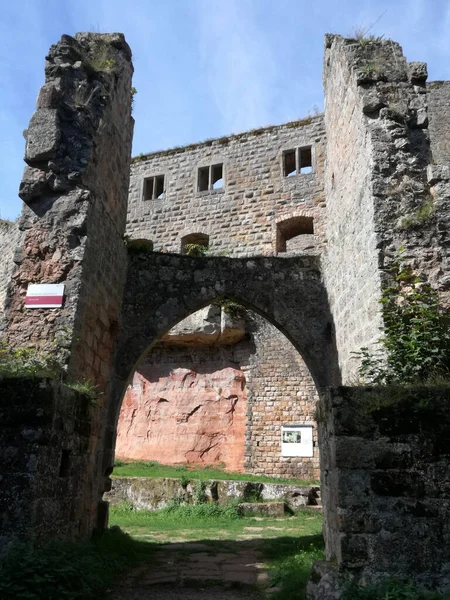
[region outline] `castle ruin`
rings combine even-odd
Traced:
[[[19,194],[26,204],[17,225],[0,224],[1,271],[2,337],[10,346],[55,350],[69,380],[90,379],[102,394],[94,406],[59,382],[2,380],[0,445],[4,488],[0,494],[1,535],[38,539],[52,537],[83,539],[107,524],[107,505],[102,498],[112,472],[118,420],[123,401],[139,409],[137,390],[165,365],[188,364],[186,377],[198,378],[194,367],[209,360],[207,376],[231,368],[216,385],[225,414],[236,397],[236,444],[245,447],[245,461],[239,467],[251,472],[312,476],[317,469],[320,448],[327,564],[318,567],[310,596],[325,600],[333,568],[344,569],[371,579],[394,572],[447,590],[449,429],[448,390],[437,391],[426,407],[414,394],[409,401],[419,407],[414,418],[405,419],[406,409],[396,407],[366,416],[350,391],[356,380],[358,364],[352,353],[377,342],[382,324],[378,302],[396,251],[404,246],[404,259],[439,291],[443,303],[448,305],[450,190],[450,82],[428,82],[425,63],[407,63],[400,46],[391,40],[353,40],[327,34],[324,63],[325,115],[134,158],[129,169],[133,121],[131,115],[131,52],[122,35],[79,34],[63,37],[47,56],[46,79],[26,136],[25,171]],[[313,457],[281,457],[281,426],[312,425]],[[65,283],[65,301],[61,309],[26,309],[25,299],[29,283]],[[191,315],[202,311],[216,317],[216,342],[197,344],[197,358],[186,357],[186,339],[196,330]],[[250,311],[240,325],[225,317],[223,308],[230,300]],[[406,548],[411,531],[430,531],[418,551]],[[189,256],[188,245],[208,246],[208,256]],[[418,217],[424,204],[432,206],[425,219]]]

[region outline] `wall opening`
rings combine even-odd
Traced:
[[[306,146],[304,147],[300,147],[293,149],[287,150],[283,152],[283,172],[285,177],[289,177],[301,174],[310,174],[313,170],[313,165],[312,146]]]
[[[193,256],[201,256],[205,254],[209,247],[209,235],[202,233],[194,233],[181,237],[181,253],[186,255]]]
[[[62,477],[67,477],[69,476],[71,460],[71,450],[67,449],[63,449],[61,455],[59,474],[59,477],[64,478]]]
[[[198,169],[197,180],[197,191],[202,192],[210,190],[218,190],[223,188],[224,181],[223,174],[223,163],[202,167]]]
[[[307,367],[299,353],[289,340],[263,317],[232,302],[215,303],[193,314],[168,331],[140,362],[126,391],[121,407],[117,430],[116,457],[124,461],[156,461],[167,465],[210,466],[221,467],[228,471],[291,478],[317,479],[319,475],[319,460],[314,412],[317,394],[315,385]],[[286,431],[299,431],[301,450],[288,452]]]
[[[150,200],[163,199],[165,194],[165,178],[163,174],[158,176],[153,176],[145,178],[143,184],[143,200],[146,201]]]
[[[292,252],[298,253],[315,251],[316,241],[314,234],[314,221],[313,217],[303,216],[296,216],[277,223],[276,236],[276,249],[277,253]]]

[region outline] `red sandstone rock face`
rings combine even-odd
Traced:
[[[228,470],[243,471],[245,435],[246,403],[245,377],[242,371],[229,367],[219,370],[208,369],[208,365],[202,365],[203,374],[183,367],[168,372],[167,367],[151,365],[146,373],[145,367],[134,375],[133,384],[127,390],[120,413],[116,447],[116,457],[138,460],[153,460],[166,464],[213,464],[224,463]]]

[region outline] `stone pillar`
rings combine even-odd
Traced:
[[[50,48],[45,67],[46,81],[39,93],[36,110],[26,131],[25,170],[19,193],[25,204],[18,228],[23,232],[21,245],[15,253],[16,266],[7,294],[2,336],[9,345],[16,347],[32,347],[54,354],[66,372],[66,379],[73,381],[88,380],[95,384],[100,395],[91,412],[91,431],[87,453],[90,462],[79,485],[85,487],[84,530],[85,535],[95,525],[98,506],[104,512],[101,497],[104,490],[103,478],[104,415],[109,393],[111,365],[120,315],[127,264],[127,257],[123,237],[125,231],[133,123],[131,115],[131,83],[133,70],[130,49],[122,34],[79,33],[72,37],[64,35],[58,43]],[[65,283],[65,299],[62,309],[25,309],[25,295],[29,283]]]
[[[440,199],[427,178],[427,168],[431,162],[427,110],[426,65],[422,63],[407,63],[400,46],[391,40],[346,39],[335,35],[327,35],[325,45],[324,82],[325,92],[325,119],[327,138],[325,185],[327,201],[327,220],[326,235],[328,246],[324,262],[324,274],[335,324],[340,366],[344,383],[354,381],[358,364],[351,357],[352,351],[374,344],[379,337],[382,324],[379,309],[382,283],[387,280],[387,270],[396,251],[404,246],[404,259],[412,268],[445,294],[448,269],[446,260],[447,242],[443,224],[447,219],[448,200]]]

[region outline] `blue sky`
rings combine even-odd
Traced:
[[[389,37],[401,43],[408,60],[428,61],[429,79],[450,79],[450,0],[88,0],[23,0],[2,5],[0,60],[0,129],[2,137],[0,164],[0,217],[14,219],[22,208],[17,192],[23,169],[24,140],[22,134],[33,112],[38,91],[44,79],[44,58],[50,45],[58,40],[62,34],[88,30],[124,32],[133,52],[135,69],[134,84],[138,91],[135,103],[134,116],[136,121],[133,154],[155,150],[299,118],[323,106],[321,74],[324,32],[332,32],[347,35],[360,26],[367,28],[375,22],[369,33]]]

